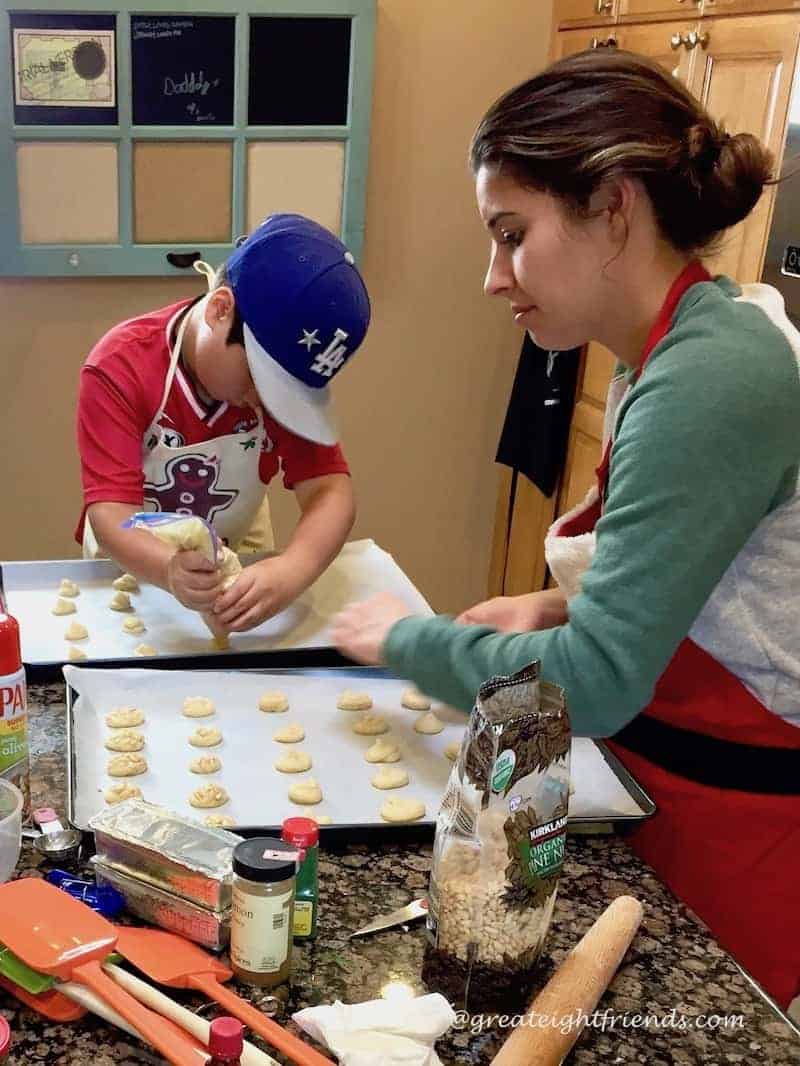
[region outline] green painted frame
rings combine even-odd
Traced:
[[[342,212],[342,240],[360,261],[365,229],[365,206],[374,51],[375,0],[264,0],[261,7],[241,0],[138,0],[118,6],[111,0],[46,0],[27,2],[0,0],[2,19],[0,39],[0,276],[166,276],[187,273],[167,262],[165,253],[198,251],[213,264],[222,262],[232,252],[234,237],[244,232],[246,155],[248,141],[338,140],[345,141],[345,164]],[[117,14],[118,125],[112,126],[14,125],[9,11]],[[132,126],[131,115],[130,14],[216,14],[236,16],[236,74],[233,125],[208,127]],[[247,126],[249,17],[266,16],[349,16],[352,20],[348,124],[340,126]],[[23,245],[20,240],[15,142],[36,140],[113,141],[118,145],[120,240],[117,244]],[[232,218],[233,232],[230,244],[138,245],[133,242],[132,143],[138,138],[150,140],[224,140],[233,143]]]

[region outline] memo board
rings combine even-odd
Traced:
[[[0,276],[174,275],[189,271],[195,257],[217,265],[227,259],[237,240],[276,210],[307,214],[338,234],[358,260],[362,250],[372,82],[375,0],[265,0],[260,7],[249,0],[145,0],[123,8],[108,0],[48,0],[24,7],[0,0],[4,28],[0,35],[0,259]]]

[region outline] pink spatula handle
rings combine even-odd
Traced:
[[[189,983],[202,991],[210,998],[216,1001],[276,1049],[286,1055],[299,1066],[331,1066],[331,1060],[314,1049],[210,976],[202,974],[188,976]]]
[[[92,960],[75,967],[71,975],[73,980],[85,985],[93,991],[127,1021],[138,1030],[142,1037],[176,1066],[198,1066],[196,1046],[191,1037],[144,1006],[120,987],[103,971],[99,960]]]

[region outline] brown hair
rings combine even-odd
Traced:
[[[648,192],[662,235],[681,252],[705,249],[726,229],[743,219],[753,209],[770,178],[773,160],[769,151],[750,133],[728,134],[677,79],[647,58],[626,51],[600,50],[579,53],[558,61],[533,78],[512,89],[493,104],[480,123],[470,146],[470,163],[474,173],[483,165],[509,170],[522,184],[556,195],[579,217],[588,217],[590,196],[606,180],[625,176],[639,178]]]

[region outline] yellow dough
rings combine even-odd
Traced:
[[[222,742],[222,734],[219,729],[212,727],[198,727],[188,739],[191,745],[197,747],[211,747],[216,746]]]
[[[74,619],[67,628],[64,635],[66,640],[71,641],[76,641],[83,640],[88,638],[88,630],[81,623]]]
[[[430,699],[413,687],[405,690],[402,695],[401,700],[402,706],[408,709],[418,711],[425,711],[430,710],[431,706]]]
[[[189,802],[193,807],[202,808],[213,808],[222,806],[229,801],[229,797],[225,789],[216,784],[207,784],[193,791],[189,798]]]
[[[212,716],[215,712],[215,708],[213,702],[209,698],[201,696],[193,696],[184,699],[182,710],[183,715],[190,718],[199,718]]]
[[[107,769],[108,774],[113,777],[121,777],[136,776],[147,772],[148,766],[146,759],[140,754],[136,753],[126,753],[113,756],[108,762]]]
[[[58,592],[59,596],[71,598],[77,597],[81,592],[77,583],[67,578],[61,580]]]
[[[267,713],[281,713],[287,711],[289,707],[289,702],[288,698],[283,692],[277,691],[267,691],[260,697],[258,705],[261,711]]]
[[[380,809],[380,815],[383,820],[392,823],[408,822],[419,820],[425,817],[426,811],[425,805],[420,801],[399,797],[389,797],[382,805]]]
[[[240,561],[235,553],[226,546],[223,546],[220,555],[217,560],[217,566],[220,572],[222,579],[221,587],[223,592],[232,586],[243,569]]]
[[[199,774],[207,774],[214,773],[220,770],[222,765],[221,760],[215,755],[206,755],[197,757],[190,762],[189,768],[192,773]]]
[[[131,604],[129,596],[124,592],[116,592],[109,603],[109,607],[113,610],[120,612],[123,612],[131,610]]]
[[[122,627],[125,632],[137,635],[146,631],[146,627],[140,618],[134,615],[127,618],[123,621]]]
[[[204,825],[213,828],[228,828],[235,825],[235,820],[229,815],[220,815],[218,814],[206,816],[204,820]]]
[[[296,743],[305,739],[305,730],[298,724],[288,724],[273,735],[273,740],[282,743]]]
[[[115,730],[105,741],[105,746],[107,750],[118,752],[133,752],[140,751],[144,746],[144,738],[142,734],[132,729]]]
[[[137,579],[131,573],[125,573],[115,579],[112,583],[114,589],[128,593],[140,591]]]
[[[150,645],[145,643],[141,643],[134,648],[134,653],[139,656],[145,657],[150,656],[154,656],[158,654],[156,649]]]
[[[391,763],[399,761],[401,757],[401,753],[398,745],[389,739],[384,737],[379,737],[367,750],[365,754],[366,761],[373,763]]]
[[[58,616],[70,614],[76,612],[76,605],[69,599],[58,598],[55,604],[51,609],[51,614]]]
[[[81,649],[76,647],[70,646],[68,652],[68,661],[80,661],[88,658],[87,654]]]
[[[376,774],[371,778],[371,783],[374,788],[381,790],[385,790],[403,787],[409,783],[409,778],[407,772],[401,768],[397,767],[384,766],[380,768]]]
[[[314,805],[322,801],[322,791],[317,781],[313,778],[298,781],[291,785],[288,792],[289,801],[303,805]]]
[[[447,759],[454,762],[458,757],[461,745],[459,742],[451,742],[444,748],[444,754]]]
[[[215,544],[210,529],[203,520],[196,516],[188,517],[159,526],[150,525],[143,527],[160,540],[179,550],[198,550],[210,563],[215,563]]]
[[[290,750],[282,754],[279,760],[275,762],[274,766],[276,770],[285,773],[298,773],[303,772],[311,768],[312,764],[312,758],[305,752],[297,750]]]
[[[318,814],[314,812],[313,808],[304,808],[302,811],[302,816],[309,818],[314,821],[319,825],[327,825],[332,824],[332,818],[330,815]]]
[[[382,716],[375,714],[365,714],[356,721],[353,727],[353,732],[360,735],[374,736],[388,732],[389,727],[386,721]]]
[[[340,695],[337,701],[337,708],[349,711],[361,711],[368,710],[373,706],[373,702],[370,696],[366,693],[353,690],[345,690]]]
[[[142,798],[142,793],[140,788],[127,782],[119,782],[110,786],[104,793],[104,798],[108,804],[115,804],[131,798]]]
[[[220,633],[214,635],[210,643],[210,649],[214,651],[222,651],[229,650],[231,646],[228,634],[224,633]],[[219,816],[223,818],[228,816]]]
[[[414,730],[420,734],[433,735],[440,733],[444,728],[443,724],[436,716],[433,712],[428,712],[417,719],[414,724]]]
[[[145,717],[142,711],[136,707],[128,706],[114,708],[106,717],[105,720],[108,726],[115,729],[132,727],[140,725],[145,721]]]

